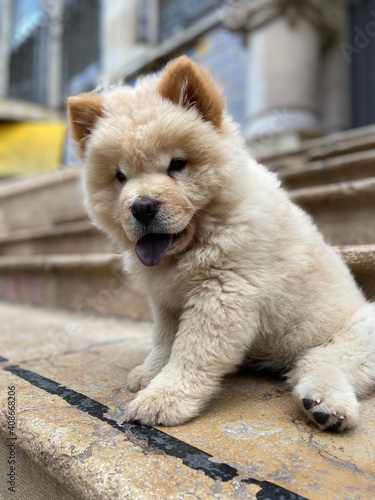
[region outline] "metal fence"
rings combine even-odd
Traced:
[[[46,74],[48,67],[47,53],[49,34],[49,25],[45,22],[44,17],[41,17],[38,23],[30,27],[28,34],[22,39],[17,40],[17,43],[12,43],[10,59],[9,84],[8,91],[9,97],[36,102],[42,104],[47,104],[47,83]]]
[[[52,68],[52,57],[59,57],[62,83],[61,88],[61,105],[67,95],[95,88],[100,61],[100,0],[59,0],[61,7],[60,17],[57,22],[61,23],[60,51],[51,51],[52,44],[56,44],[52,27],[51,11],[43,7],[44,3],[40,0],[29,0],[30,4],[24,0],[14,0],[13,11],[8,96],[14,98],[34,102],[45,105],[49,104],[49,87]]]
[[[201,17],[218,7],[222,2],[222,0],[160,0],[159,7],[159,41],[162,41],[188,27],[198,20]]]
[[[63,55],[62,64],[63,92],[64,96],[87,90],[91,90],[96,84],[96,77],[99,70],[100,52],[100,0],[68,0],[65,4],[63,12]]]

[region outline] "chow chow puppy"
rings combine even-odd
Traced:
[[[149,424],[175,425],[184,423],[197,416],[219,389],[222,378],[244,364],[253,361],[268,369],[285,370],[295,401],[306,417],[323,430],[340,431],[355,426],[359,419],[359,399],[369,394],[375,384],[375,306],[367,302],[337,252],[327,245],[308,216],[292,203],[275,176],[249,156],[236,126],[226,112],[224,96],[209,75],[194,62],[183,56],[169,63],[161,74],[140,79],[135,88],[125,87],[71,97],[68,102],[71,129],[84,163],[88,210],[93,221],[112,238],[123,251],[127,269],[135,276],[150,297],[155,321],[152,350],[142,365],[130,372],[127,386],[137,394],[126,409],[127,419]]]

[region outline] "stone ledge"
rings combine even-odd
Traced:
[[[266,153],[258,160],[271,165],[277,170],[278,165],[287,163],[291,161],[299,161],[305,163],[312,160],[315,160],[371,149],[375,147],[375,124],[339,132],[304,140],[296,148],[295,146],[284,152],[280,153],[275,152],[270,155]]]
[[[329,143],[314,147],[307,151],[308,156],[310,160],[317,160],[331,158],[345,155],[353,153],[364,152],[375,148],[374,128],[372,125],[369,131],[364,130],[362,135],[351,137],[349,135],[346,141],[344,135],[341,141],[331,144]]]
[[[375,425],[374,396],[361,403],[362,419],[358,428],[342,435],[323,433],[304,421],[292,402],[290,394],[283,382],[271,376],[244,373],[225,379],[222,392],[208,407],[203,415],[182,426],[167,428],[151,428],[123,423],[123,409],[132,396],[124,387],[130,369],[142,361],[150,348],[150,325],[102,319],[32,308],[0,304],[0,353],[3,362],[0,369],[1,387],[15,386],[17,407],[16,414],[17,449],[33,465],[53,479],[53,491],[61,498],[69,494],[83,500],[122,498],[187,499],[240,498],[288,498],[292,500],[331,498],[372,498],[374,477],[372,451],[375,444],[373,429]],[[70,329],[70,349],[56,350],[54,340],[66,332],[65,326],[75,324],[77,329]],[[27,484],[21,469],[24,463],[18,463],[18,491],[26,490],[33,491],[34,483]],[[1,439],[8,439],[6,412],[0,411]],[[6,408],[6,390],[0,392],[0,408]],[[0,498],[7,498],[2,489],[5,485],[4,480],[0,485]],[[37,473],[30,480],[37,482],[41,478]],[[46,496],[37,500],[51,500]],[[32,324],[32,334],[27,331]]]
[[[360,149],[368,149],[367,144],[371,149],[375,144],[374,138],[375,136],[375,125],[371,124],[371,125],[366,126],[333,133],[314,139],[304,141],[301,146],[301,150],[306,151],[311,159],[316,159],[321,158],[323,154],[331,155],[336,151],[340,154]]]
[[[49,187],[59,183],[78,179],[82,172],[79,166],[72,168],[63,168],[51,172],[39,174],[34,174],[30,176],[20,177],[5,183],[0,184],[0,200],[22,194],[31,192],[43,188]]]
[[[345,262],[349,265],[354,276],[357,282],[370,300],[375,301],[375,243],[374,245],[354,246],[353,247],[347,246],[338,248]]]
[[[100,254],[55,255],[51,256],[44,256],[40,255],[34,256],[21,256],[11,257],[13,256],[0,257],[0,270],[25,269],[36,269],[47,270],[73,268],[82,269],[95,268],[105,270],[109,268],[118,270],[122,270],[122,256],[119,254]],[[360,264],[364,269],[375,264],[375,244],[359,245],[337,246],[336,249],[343,257],[350,267]]]
[[[99,232],[88,219],[78,220],[78,221],[62,223],[50,228],[34,229],[26,229],[16,230],[9,234],[0,235],[1,240],[0,245],[7,243],[16,243],[28,240],[35,240],[52,237],[64,235],[70,236],[79,233],[84,233]]]
[[[151,320],[151,311],[144,293],[123,271],[122,256],[114,254],[86,254],[84,255],[25,256],[9,257],[0,257],[0,300],[41,305],[66,309],[91,312],[95,314],[119,316],[136,319]],[[374,245],[363,245],[338,248],[368,298],[375,300],[375,258]]]
[[[108,315],[119,316],[127,318],[149,320],[151,316],[150,308],[144,294],[139,288],[123,271],[122,256],[110,254],[84,254],[82,255],[25,256],[9,257],[0,257],[0,299],[13,303],[24,303],[71,310],[76,311],[83,311],[95,315]]]
[[[71,269],[84,270],[97,270],[104,271],[110,269],[122,271],[122,259],[121,255],[113,254],[87,254],[67,255],[45,255],[23,256],[8,256],[0,257],[0,271],[17,270],[36,270],[47,271]]]
[[[293,201],[309,214],[327,241],[334,245],[363,245],[375,243],[375,221],[374,217],[375,201],[375,177],[373,178],[302,188],[290,191],[290,196]]]
[[[367,198],[373,203],[375,202],[375,177],[371,177],[369,178],[337,183],[294,189],[290,191],[290,196],[293,201],[299,204],[318,203],[322,201],[344,199],[359,198],[363,201],[365,196]]]
[[[313,186],[291,190],[289,194],[293,201],[309,214],[327,241],[333,245],[366,245],[375,243],[375,220],[374,216],[375,204],[375,177],[371,178],[318,186]]]
[[[41,255],[62,254],[107,253],[111,253],[115,251],[115,247],[107,236],[98,230],[88,219],[84,219],[73,222],[67,222],[56,225],[50,228],[14,230],[11,234],[0,235],[0,256]]]
[[[83,204],[83,195],[79,184],[80,168],[63,170],[27,178],[22,178],[0,185],[0,236],[10,236],[17,231],[33,230],[37,231],[52,229],[56,224],[88,219]]]
[[[342,156],[319,160],[308,163],[298,162],[292,162],[281,165],[279,169],[275,170],[285,186],[289,189],[303,188],[313,186],[320,186],[326,184],[332,184],[337,182],[341,182],[357,180],[364,178],[375,177],[375,150],[371,150],[352,153]]]
[[[9,98],[0,97],[0,119],[10,121],[49,121],[64,120],[65,117],[63,112],[33,102],[20,99]]]
[[[363,245],[351,246],[337,247],[337,249],[345,261],[350,267],[353,272],[359,271],[370,272],[375,273],[375,244],[373,245]]]

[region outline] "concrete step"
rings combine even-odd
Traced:
[[[276,169],[282,165],[288,164],[291,160],[293,162],[308,163],[306,162],[329,158],[335,156],[340,156],[352,153],[369,150],[375,148],[375,125],[369,125],[367,126],[338,132],[302,141],[298,147],[294,146],[280,153],[268,155],[266,148],[262,151],[262,155],[258,159],[262,162],[268,165],[273,169]]]
[[[123,273],[121,256],[109,254],[88,254],[86,255],[26,256],[10,257],[0,257],[0,300],[12,303],[25,303],[78,311],[85,311],[91,314],[111,315],[134,319],[151,320],[151,314],[147,299],[142,291]],[[366,294],[370,299],[375,300],[375,245],[359,246],[338,248]]]
[[[284,186],[288,189],[292,189],[330,184],[346,181],[359,180],[365,178],[375,177],[375,148],[374,150],[362,151],[348,154],[340,156],[336,156],[307,163],[297,162],[290,162],[280,166],[277,170],[278,175],[282,180]]]
[[[0,300],[5,300],[11,303],[26,303],[60,308],[77,311],[85,311],[93,315],[100,314],[119,316],[135,319],[150,319],[151,315],[147,300],[137,286],[123,273],[121,256],[113,254],[74,254],[67,255],[6,256],[0,258]]]
[[[17,179],[0,185],[0,240],[12,236],[15,231],[36,231],[49,230],[61,223],[80,221],[87,219],[83,203],[83,193],[80,186],[80,168],[64,169],[30,177]]]
[[[5,256],[36,255],[68,254],[91,253],[113,253],[114,249],[108,238],[103,233],[99,231],[87,220],[63,223],[56,225],[49,229],[36,230],[35,228],[24,230],[13,231],[11,235],[3,236],[0,242],[0,255]]]
[[[375,243],[375,177],[364,179],[296,189],[290,191],[290,196],[292,200],[310,214],[328,242],[334,245],[351,245],[355,244],[362,245]]]
[[[353,153],[355,152],[364,151],[375,148],[375,126],[372,125],[330,134],[323,137],[305,141],[302,145],[310,160],[315,160]]]
[[[0,483],[0,498],[28,498],[41,500],[78,498],[83,500],[120,498],[157,500],[197,498],[202,499],[285,498],[296,500],[308,499],[373,498],[374,474],[373,461],[375,414],[373,396],[361,403],[362,419],[358,428],[342,435],[323,433],[304,421],[294,404],[284,382],[271,376],[244,373],[225,379],[221,393],[208,407],[203,415],[184,425],[169,428],[151,427],[123,423],[124,408],[132,396],[125,387],[128,371],[143,360],[151,346],[151,324],[24,307],[0,303],[0,357],[0,384],[3,389],[0,393],[0,446],[1,468],[4,474],[11,472],[7,461],[15,446],[14,495],[8,492],[5,478]],[[15,404],[15,428],[10,427],[7,415],[8,401]],[[8,400],[9,390],[14,391],[15,400]],[[12,440],[13,430],[18,438]]]
[[[357,282],[365,293],[368,299],[375,302],[375,245],[365,245],[363,246],[353,246],[337,247],[337,249],[349,267]]]
[[[20,191],[18,183],[17,195],[2,198],[0,189],[0,255],[44,255],[74,253],[88,253],[111,252],[115,250],[107,238],[90,224],[83,208],[77,178],[77,172],[68,171],[69,176],[64,171],[62,184],[54,184],[51,195],[47,194],[51,184],[43,187],[40,181],[34,186],[36,190]],[[329,168],[315,163],[307,165],[305,172],[299,167],[284,174],[283,180],[291,185],[309,184],[309,187],[298,187],[290,190],[291,198],[311,215],[329,242],[334,245],[366,244],[375,242],[375,219],[374,215],[375,193],[375,152],[371,152],[372,156],[365,155],[360,158],[356,152],[358,170],[355,167],[353,157],[347,163],[339,158],[327,160],[330,164]],[[353,176],[356,180],[333,183],[334,179],[347,178]],[[373,172],[374,177],[360,178]],[[57,193],[57,187],[61,188],[61,193]],[[319,181],[322,185],[313,185]],[[20,204],[24,209],[20,211]]]

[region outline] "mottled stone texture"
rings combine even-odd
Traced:
[[[147,498],[164,499],[171,498],[255,498],[258,491],[277,499],[284,491],[276,488],[283,488],[313,500],[343,498],[372,498],[375,478],[373,464],[375,414],[373,397],[362,403],[362,420],[359,428],[342,435],[324,433],[305,422],[294,405],[283,381],[272,376],[244,373],[225,379],[221,394],[209,406],[204,415],[183,426],[162,429],[166,435],[156,435],[150,440],[150,431],[116,427],[121,424],[124,407],[132,396],[124,387],[128,371],[143,360],[151,346],[151,324],[125,321],[0,304],[0,356],[9,359],[0,365],[0,425],[2,442],[8,437],[6,414],[8,386],[14,385],[16,394],[16,412],[18,492],[24,491],[26,477],[31,491],[42,491],[44,487],[55,498],[68,498],[68,493],[82,499]],[[12,366],[33,375],[35,379],[33,383],[12,372]],[[209,464],[216,470],[224,471],[224,481],[210,477]],[[28,477],[31,466],[36,473]]]

